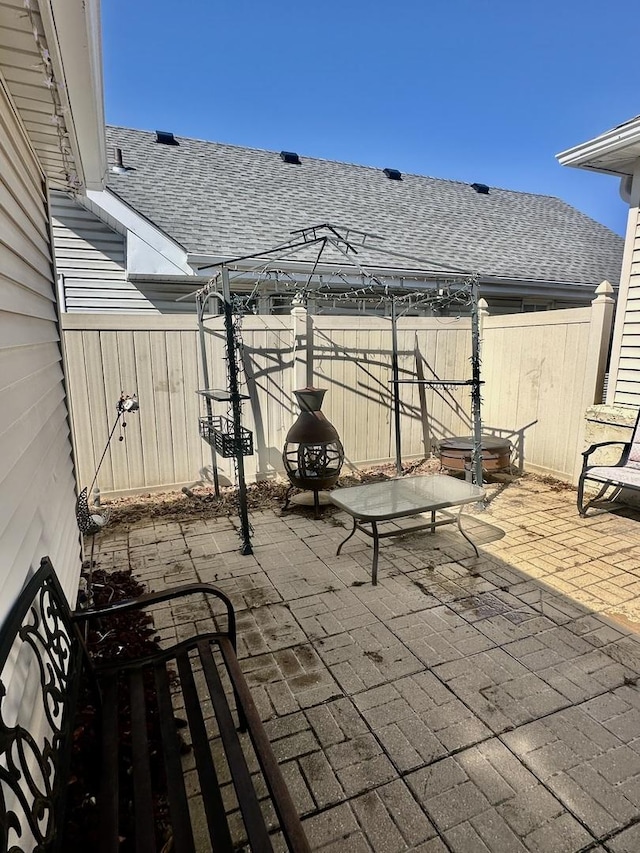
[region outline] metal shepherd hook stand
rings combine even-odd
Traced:
[[[217,462],[217,453],[224,457],[234,458],[238,487],[238,509],[240,524],[241,554],[252,555],[251,530],[248,514],[244,456],[253,454],[253,434],[242,426],[242,400],[249,398],[240,392],[239,377],[241,366],[238,361],[238,350],[240,345],[239,332],[234,322],[234,313],[230,289],[228,268],[223,264],[220,271],[223,293],[213,289],[213,281],[196,293],[197,316],[200,336],[201,360],[206,388],[198,392],[206,401],[206,417],[200,419],[200,435],[211,447],[212,470],[216,497],[220,496]],[[224,319],[228,391],[216,391],[209,388],[210,379],[205,335],[212,332],[205,326],[206,307],[211,296],[218,299],[221,305]],[[224,401],[230,405],[229,418],[213,414],[213,401]]]
[[[117,428],[120,424],[119,442],[124,440],[124,431],[126,427],[125,415],[139,410],[139,404],[136,395],[126,396],[123,391],[116,405],[117,414],[109,434],[104,450],[100,459],[90,486],[82,489],[77,498],[75,508],[77,525],[82,536],[82,543],[84,552],[84,537],[91,536],[91,547],[88,568],[87,589],[86,596],[88,604],[91,604],[92,590],[92,579],[94,560],[95,536],[108,522],[109,516],[108,512],[99,513],[89,507],[89,495],[97,481],[97,477]]]

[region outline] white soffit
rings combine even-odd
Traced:
[[[640,155],[640,115],[631,120],[586,142],[555,155],[561,165],[585,169],[622,176],[632,175]]]
[[[76,191],[88,186],[97,188],[103,185],[106,168],[100,34],[100,0],[0,0],[0,72],[27,132],[33,148],[52,187]]]

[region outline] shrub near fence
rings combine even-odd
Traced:
[[[196,317],[80,314],[65,314],[62,319],[79,483],[89,483],[106,442],[113,409],[121,391],[138,393],[141,411],[131,418],[124,442],[114,444],[100,471],[99,486],[104,494],[179,487],[210,479],[211,453],[198,432],[198,418],[204,411],[196,390],[203,387]],[[378,317],[307,316],[300,311],[296,316],[248,316],[243,320],[244,378],[250,399],[244,405],[243,424],[254,432],[254,456],[246,459],[247,478],[266,478],[282,470],[281,453],[287,432],[298,413],[292,391],[309,383],[327,389],[323,410],[341,435],[348,466],[390,460],[395,456],[391,388],[391,330],[389,320]],[[517,444],[525,467],[571,481],[582,445],[582,425],[586,406],[596,401],[603,379],[612,308],[605,290],[589,308],[483,318],[483,422],[485,431],[509,437]],[[469,319],[408,317],[398,320],[399,360],[401,379],[467,379],[470,374],[471,339]],[[471,433],[469,389],[448,390],[401,384],[401,429],[403,459],[427,455],[439,438]],[[210,322],[215,333],[207,338],[212,387],[226,388],[222,318]],[[223,482],[234,478],[231,461],[218,459]],[[225,414],[225,403],[215,403],[215,413]]]

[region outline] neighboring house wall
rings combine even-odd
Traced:
[[[504,298],[492,296],[481,284],[479,290],[480,296],[486,299],[491,315],[502,315],[527,313],[583,307],[588,307],[592,296],[587,292],[571,300],[565,300],[549,298],[531,286],[529,295],[522,297],[513,296]]]
[[[3,402],[0,412],[0,434],[2,441],[0,459],[0,623],[24,584],[27,571],[36,569],[42,556],[49,554],[72,601],[80,568],[79,537],[74,515],[74,479],[56,305],[44,176],[27,139],[0,77],[0,392]]]
[[[611,359],[611,367],[608,385],[607,404],[640,406],[640,208],[640,160],[635,171],[629,199],[629,211],[617,312],[618,319],[615,325]]]
[[[202,286],[208,275],[206,267],[200,276],[194,275],[198,267],[212,262],[213,256],[188,255],[184,247],[118,197],[114,191],[106,190],[101,192],[91,192],[80,201],[64,196],[54,212],[63,228],[57,227],[54,232],[54,248],[58,268],[64,273],[65,310],[147,314],[189,313],[195,311],[193,300],[176,301]],[[499,279],[486,276],[480,280],[480,292],[495,315],[589,306],[595,285],[584,282]],[[259,314],[278,313],[291,298],[272,280],[265,282],[256,306]],[[391,284],[427,282],[392,267],[385,274],[377,273]],[[256,274],[248,274],[240,278],[234,276],[234,287],[240,292],[251,293],[256,283]],[[293,269],[294,258],[290,255],[288,270],[306,276],[309,272],[308,265]],[[118,234],[122,235],[122,254],[116,257],[113,253]],[[532,246],[530,261],[534,268],[539,261]],[[362,313],[365,306],[354,301],[353,310]],[[566,277],[571,271],[564,265],[561,270]],[[158,184],[159,197],[163,197],[163,184]],[[331,306],[324,302],[323,311],[330,312]],[[256,246],[267,246],[256,237]],[[244,269],[256,267],[249,260]],[[338,307],[343,313],[346,307],[342,301]],[[618,242],[620,238],[610,235],[613,241]],[[613,284],[617,288],[617,272]],[[282,239],[288,234],[284,227]],[[214,243],[210,251],[217,251]]]
[[[126,242],[124,236],[111,228],[91,212],[64,193],[51,193],[52,226],[58,275],[62,276],[64,311],[97,311],[121,313],[158,311],[149,300],[132,284],[127,281],[126,270]]]
[[[81,484],[89,484],[105,444],[115,402],[121,390],[138,393],[141,411],[127,419],[126,441],[113,445],[101,469],[98,483],[104,493],[179,487],[211,478],[211,453],[198,434],[198,416],[205,413],[195,390],[203,386],[196,317],[137,317],[67,314],[63,319]],[[486,431],[512,439],[526,468],[571,481],[582,444],[582,421],[585,408],[601,394],[605,352],[609,341],[612,302],[604,293],[592,307],[485,319],[482,373]],[[339,431],[349,464],[369,464],[395,456],[391,388],[391,333],[389,320],[377,317],[313,316],[313,385],[328,389],[322,410]],[[256,454],[245,461],[248,478],[264,478],[282,470],[281,454],[287,432],[298,412],[292,391],[307,384],[304,336],[295,335],[292,316],[246,317],[242,325],[244,369],[250,399],[245,403],[242,423],[253,431]],[[398,322],[400,378],[469,379],[471,344],[469,319],[404,318]],[[405,460],[428,454],[438,438],[471,434],[469,387],[438,389],[402,384],[402,453]],[[211,387],[226,387],[222,320],[217,318],[208,324],[216,333],[208,339]],[[232,461],[218,458],[219,467],[228,482],[234,480]],[[226,414],[225,404],[216,403],[215,414]]]
[[[61,279],[60,292],[63,312],[96,312],[124,314],[194,313],[194,302],[177,302],[178,298],[195,290],[204,283],[204,279],[191,281],[193,271],[186,262],[184,251],[108,192],[93,192],[81,202],[67,194],[56,192],[51,196],[54,247],[57,271]],[[146,273],[143,281],[135,280],[140,266]]]

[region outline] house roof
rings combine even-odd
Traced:
[[[623,247],[622,238],[556,197],[492,188],[486,193],[476,192],[470,184],[404,173],[401,180],[390,180],[382,169],[301,156],[301,165],[286,164],[278,153],[179,137],[177,145],[158,144],[155,133],[118,127],[106,127],[111,158],[115,148],[121,148],[124,165],[133,169],[125,174],[109,173],[108,188],[193,254],[230,258],[272,247],[289,239],[293,230],[325,222],[372,232],[384,238],[384,247],[462,269],[479,272],[483,278],[597,284],[605,278],[618,283]],[[418,262],[402,261],[392,255],[368,254],[365,248],[358,258],[363,263],[406,269],[425,267]]]

